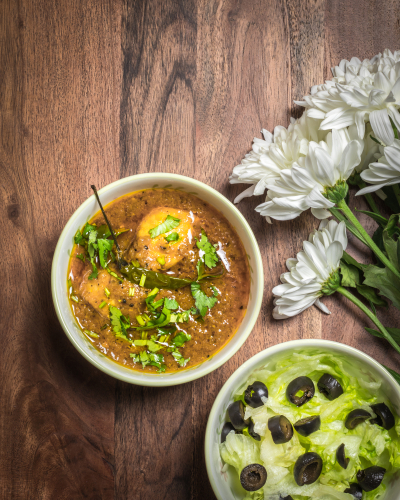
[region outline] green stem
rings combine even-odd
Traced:
[[[400,189],[399,184],[396,184],[392,186],[398,203],[400,206]]]
[[[367,245],[375,254],[379,259],[396,277],[400,279],[400,273],[379,248],[372,239],[350,209],[346,203],[344,199],[337,203],[337,205],[356,228],[364,239]]]
[[[337,291],[347,298],[361,309],[378,328],[384,337],[392,346],[400,355],[400,347],[395,341],[390,334],[375,315],[356,297],[350,292],[342,286],[337,287]]]

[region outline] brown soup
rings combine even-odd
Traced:
[[[78,231],[70,260],[68,280],[71,306],[75,317],[83,332],[96,348],[113,360],[132,369],[157,373],[172,372],[197,365],[208,359],[225,345],[237,330],[246,312],[250,287],[249,263],[244,248],[236,232],[224,216],[209,204],[195,196],[178,190],[162,188],[138,191],[114,200],[105,209],[125,261],[123,266],[117,265],[116,247],[100,211],[85,226]]]

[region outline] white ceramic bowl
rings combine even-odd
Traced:
[[[242,215],[229,200],[207,185],[194,179],[178,175],[162,173],[149,173],[129,177],[119,180],[99,190],[100,198],[104,206],[122,195],[142,189],[157,187],[165,187],[182,190],[196,195],[222,212],[238,233],[248,255],[251,272],[251,283],[249,303],[245,318],[234,336],[219,352],[200,365],[171,374],[151,374],[132,370],[116,363],[99,352],[82,333],[73,315],[68,301],[67,288],[67,272],[69,259],[73,244],[73,238],[77,229],[83,226],[99,209],[94,194],[80,206],[69,220],[61,234],[53,257],[51,281],[53,302],[60,322],[69,339],[81,354],[96,367],[115,378],[134,384],[148,386],[170,386],[188,382],[204,376],[220,366],[233,356],[245,341],[253,328],[261,307],[263,292],[263,269],[261,256],[254,234]]]
[[[222,471],[223,464],[219,454],[219,448],[221,429],[226,420],[226,409],[233,401],[233,397],[238,389],[249,377],[253,373],[262,367],[273,358],[276,361],[297,351],[308,352],[317,351],[325,351],[331,354],[337,353],[347,358],[352,364],[354,373],[371,380],[382,382],[381,390],[383,394],[391,403],[396,412],[400,416],[400,387],[392,376],[376,361],[362,352],[349,346],[331,341],[310,339],[291,341],[279,344],[269,348],[252,357],[234,372],[221,389],[214,403],[209,416],[205,439],[205,457],[208,476],[216,497],[220,500],[242,500],[244,496],[235,470],[230,465],[226,472]],[[384,500],[400,500],[400,474],[396,472],[396,478],[387,489]]]

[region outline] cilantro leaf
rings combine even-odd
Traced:
[[[179,240],[179,234],[177,232],[173,232],[171,233],[165,237],[163,238],[168,242],[175,242]]]
[[[163,223],[160,224],[154,228],[150,229],[149,233],[152,239],[156,238],[156,237],[169,231],[177,227],[180,223],[180,219],[174,217],[170,215],[168,215]]]
[[[111,251],[114,243],[113,240],[105,239],[98,239],[97,242],[98,246],[100,265],[104,270],[107,266],[108,255]]]
[[[84,239],[88,239],[89,235],[90,232],[96,230],[96,226],[94,225],[92,225],[87,222],[83,228],[82,231],[82,236]]]
[[[84,239],[80,230],[78,229],[74,237],[74,240],[75,244],[78,244]]]
[[[76,257],[78,258],[84,262],[85,262],[85,255],[83,254],[77,254]]]
[[[165,298],[164,304],[164,308],[165,307],[170,310],[175,310],[179,308],[179,304],[178,303],[175,299]]]
[[[209,268],[214,268],[219,260],[218,256],[216,252],[216,248],[210,243],[206,234],[202,228],[200,241],[196,239],[196,243],[197,247],[201,250],[200,254],[200,258],[205,264]]]
[[[191,339],[191,335],[187,334],[186,332],[180,331],[172,340],[173,345],[176,347],[182,347],[184,343],[190,341]]]
[[[92,266],[92,271],[88,278],[88,279],[93,280],[93,279],[97,279],[98,275],[98,270],[95,262],[93,256],[90,260],[90,262]]]
[[[116,333],[116,337],[120,338],[124,338],[126,340],[131,341],[127,334],[127,329],[130,328],[130,321],[129,317],[124,316],[120,310],[115,307],[110,305],[109,307],[110,315],[110,319],[113,331]]]
[[[198,312],[203,318],[207,314],[208,310],[212,308],[216,304],[217,300],[218,292],[215,287],[211,286],[211,288],[213,291],[213,296],[210,297],[206,295],[206,293],[202,291],[199,283],[191,283],[191,291],[192,295],[195,300],[195,305]]]
[[[182,367],[186,366],[187,362],[191,359],[189,358],[185,359],[182,355],[178,350],[176,350],[171,353],[177,363]]]

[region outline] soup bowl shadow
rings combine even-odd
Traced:
[[[247,494],[241,486],[238,475],[232,466],[226,468],[220,456],[219,449],[222,427],[227,420],[227,408],[232,403],[237,392],[245,389],[247,379],[254,375],[268,363],[272,361],[276,363],[294,353],[299,353],[309,355],[320,353],[341,356],[352,375],[370,381],[381,382],[380,392],[391,404],[395,412],[400,416],[400,386],[386,369],[371,357],[360,351],[347,345],[328,340],[314,339],[301,339],[282,343],[268,348],[249,359],[234,372],[221,389],[212,407],[207,424],[205,439],[205,457],[207,472],[213,490],[218,500],[243,500]],[[397,471],[391,480],[384,495],[381,500],[399,500],[400,482],[400,471]]]
[[[248,306],[244,319],[236,332],[228,343],[220,350],[201,364],[172,373],[154,374],[128,368],[117,363],[97,350],[82,332],[72,313],[68,297],[67,274],[70,255],[73,247],[75,232],[100,210],[93,194],[76,210],[67,223],[61,234],[56,247],[52,263],[51,284],[53,302],[59,320],[66,335],[78,351],[93,365],[114,378],[133,384],[145,386],[170,386],[189,382],[204,376],[218,368],[233,356],[247,339],[255,324],[261,307],[264,285],[262,260],[257,242],[251,229],[244,217],[229,200],[212,188],[201,182],[181,175],[160,173],[149,173],[127,177],[110,184],[98,191],[102,204],[106,205],[119,197],[141,189],[162,188],[176,189],[199,197],[221,212],[235,229],[242,242],[249,260],[250,274],[250,294]]]

